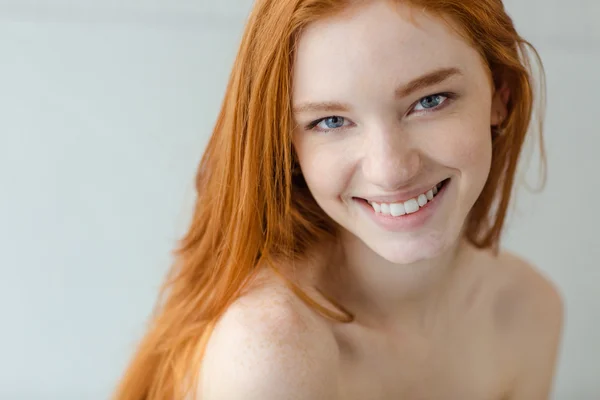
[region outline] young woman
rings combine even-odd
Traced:
[[[534,400],[549,397],[562,324],[562,303],[555,287],[526,262],[498,248],[521,148],[533,116],[535,87],[528,56],[537,52],[517,33],[500,0],[258,0],[243,38],[216,126],[197,174],[197,207],[189,231],[182,241],[161,302],[146,334],[114,397],[119,400],[164,399],[279,399],[335,400],[339,399]]]

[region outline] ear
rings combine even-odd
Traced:
[[[508,103],[510,96],[510,90],[505,83],[499,88],[495,89],[492,100],[491,117],[490,126],[497,126],[501,125],[504,121],[507,115],[508,111]]]

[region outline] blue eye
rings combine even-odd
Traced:
[[[443,109],[454,101],[458,96],[454,93],[445,92],[431,95],[421,98],[413,108],[412,111],[416,111],[422,114],[439,111]],[[305,127],[306,130],[312,130],[320,132],[340,131],[351,126],[352,122],[344,117],[336,116],[330,116],[312,122]]]
[[[344,124],[344,118],[336,116],[331,116],[333,117],[328,117],[322,120],[321,123],[324,123],[327,129],[334,129],[342,127]]]
[[[338,129],[342,128],[346,125],[347,121],[345,118],[338,116],[331,116],[313,122],[307,126],[307,129],[311,129],[318,128],[315,130],[322,131],[326,131]]]
[[[417,104],[415,108],[416,111],[420,111],[434,109],[438,107],[446,101],[449,97],[448,95],[442,94],[433,95],[427,96],[421,99]],[[421,106],[421,109],[417,109],[417,106]]]

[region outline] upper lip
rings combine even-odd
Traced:
[[[421,194],[424,194],[438,184],[444,181],[444,180],[432,184],[420,186],[413,189],[395,192],[396,193],[385,195],[380,195],[366,196],[362,198],[370,202],[382,203],[386,203],[390,204],[395,203],[401,203],[417,197]]]

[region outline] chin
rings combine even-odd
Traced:
[[[380,240],[375,243],[364,241],[367,246],[374,252],[382,258],[393,264],[410,264],[437,258],[449,249],[458,238],[449,238],[442,234],[436,232],[425,236],[420,235],[419,237],[397,240],[391,240],[384,241]]]

